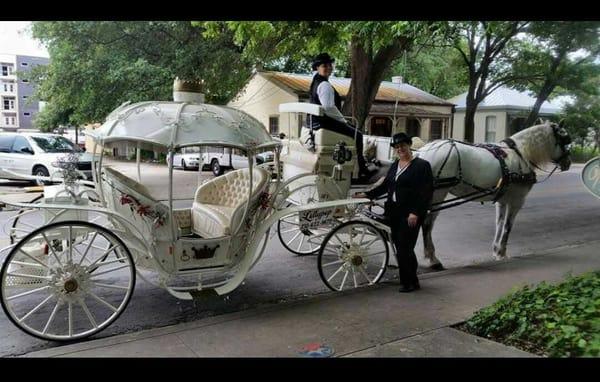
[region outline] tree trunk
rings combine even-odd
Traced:
[[[410,41],[406,39],[398,39],[391,44],[382,48],[373,56],[372,48],[362,42],[357,38],[353,38],[351,44],[351,69],[352,77],[351,84],[342,109],[342,114],[352,116],[357,128],[364,132],[364,125],[372,105],[375,99],[385,72],[389,67],[394,59],[398,58],[403,50],[408,48]]]
[[[549,86],[551,87],[546,87],[541,90],[532,109],[527,118],[524,125],[525,127],[529,127],[534,125],[539,115],[539,111],[542,105],[547,99],[554,89],[554,85]]]
[[[464,141],[472,143],[474,142],[474,132],[475,126],[474,119],[477,107],[477,105],[473,105],[469,108],[468,104],[465,112],[464,131]]]

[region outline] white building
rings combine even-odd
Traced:
[[[30,98],[33,94],[35,90],[35,85],[31,83],[26,79],[17,77],[17,72],[22,72],[29,71],[37,65],[48,65],[49,58],[19,55],[0,54],[0,130],[13,131],[34,128],[33,123],[34,116],[41,110],[40,102],[34,101]]]
[[[475,116],[474,142],[497,142],[527,127],[524,123],[536,101],[535,98],[516,90],[501,86],[479,104]],[[464,140],[464,125],[466,106],[466,92],[448,100],[448,101],[457,105],[454,116],[452,138],[459,140]],[[557,104],[546,101],[542,104],[539,114],[541,118],[546,118],[559,113],[561,109]]]
[[[418,136],[425,142],[434,139],[449,137],[453,104],[405,83],[400,84],[384,81],[381,84],[366,122],[366,135],[389,138],[393,133],[403,131],[412,136]],[[228,105],[247,112],[268,127],[271,134],[284,133],[292,137],[298,137],[302,122],[292,115],[279,115],[278,107],[280,103],[297,102],[308,102],[310,84],[314,75],[263,71],[258,71]],[[349,89],[351,78],[332,77],[328,80],[338,92],[344,101]]]

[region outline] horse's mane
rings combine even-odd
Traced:
[[[517,145],[518,149],[522,153],[523,157],[536,164],[539,165],[550,162],[552,159],[555,143],[552,126],[548,123],[540,125],[536,125],[525,129],[511,136]]]

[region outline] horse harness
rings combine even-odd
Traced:
[[[528,173],[516,172],[510,172],[505,161],[507,154],[501,146],[487,143],[481,144],[475,144],[449,139],[447,142],[451,145],[450,149],[434,178],[434,189],[445,188],[451,188],[461,183],[466,184],[475,190],[468,194],[432,204],[431,212],[435,212],[462,204],[489,195],[494,194],[493,203],[505,194],[508,185],[512,183],[529,184],[536,183],[536,175],[534,171]],[[457,147],[457,143],[485,149],[495,157],[498,161],[502,172],[502,177],[494,188],[482,188],[465,180],[463,177],[460,153]],[[441,178],[440,176],[453,150],[456,151],[458,164],[458,177],[453,177]],[[504,141],[509,148],[513,149],[521,159],[527,163],[517,148],[515,142],[509,138]]]

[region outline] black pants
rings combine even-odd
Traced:
[[[391,221],[395,222],[391,226],[392,239],[396,248],[396,254],[399,270],[400,283],[403,285],[410,285],[418,281],[417,274],[418,263],[414,250],[419,234],[419,230],[421,226],[420,222],[413,228],[409,227],[407,221],[408,216],[395,218]]]
[[[347,124],[328,117],[323,117],[318,120],[314,117],[312,124],[313,130],[317,130],[321,128],[328,130],[353,138],[356,136],[356,144],[357,158],[360,171],[362,172],[366,170],[366,163],[363,152],[363,134],[355,128]]]

